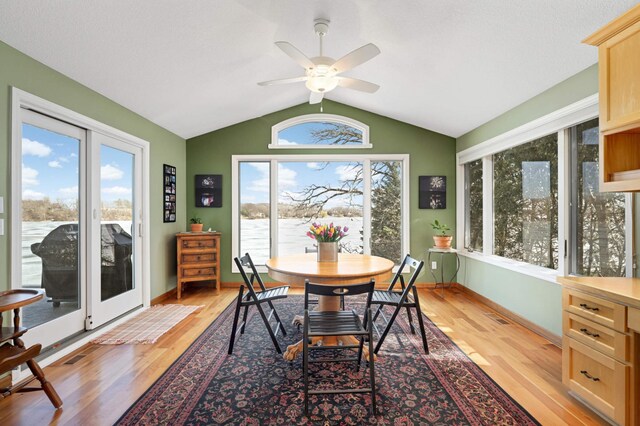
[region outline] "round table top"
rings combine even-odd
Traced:
[[[375,256],[345,253],[339,253],[337,262],[317,262],[317,254],[311,253],[276,257],[268,260],[266,266],[270,277],[283,283],[303,285],[306,278],[312,282],[323,284],[345,284],[366,282],[372,279],[382,281],[390,278],[394,263],[387,259]]]
[[[43,292],[32,289],[11,289],[13,290],[0,291],[0,312],[16,309],[33,303],[43,298]]]

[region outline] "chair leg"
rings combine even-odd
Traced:
[[[236,332],[241,306],[241,294],[238,299],[235,311],[231,334],[228,351],[228,354],[231,355],[233,350],[234,345],[236,336]]]
[[[373,340],[372,327],[369,327],[369,354],[370,383],[372,391],[372,411],[374,416],[378,415],[377,414],[376,401],[376,392],[374,364]]]
[[[406,310],[408,318],[409,326],[410,324],[410,329],[412,334],[416,334],[414,324],[413,326],[413,321],[410,307],[406,306]]]
[[[364,336],[360,336],[359,348],[358,350],[357,363],[356,372],[359,372],[360,367],[362,358],[364,342]]]
[[[42,389],[50,400],[53,405],[56,409],[61,407],[63,403],[61,399],[53,387],[51,383],[46,380],[44,373],[37,363],[34,359],[29,359],[26,363],[31,372],[37,379],[40,383]]]
[[[382,309],[383,305],[378,305],[375,315],[373,317],[373,321],[374,323],[377,319]]]
[[[245,330],[246,323],[248,314],[248,310],[249,306],[248,304],[244,309],[242,324],[240,331],[240,334],[244,334]]]
[[[416,309],[416,315],[418,319],[424,349],[426,354],[429,354],[428,341],[427,343],[426,335],[423,318],[419,302],[417,291],[414,286],[413,290]]]
[[[256,306],[259,312],[260,316],[261,316],[269,334],[274,345],[276,349],[277,353],[281,354],[282,352],[275,335],[264,312],[260,303],[257,303]]]
[[[399,304],[394,311],[386,326],[384,331],[380,338],[375,347],[374,353],[377,354],[380,349],[380,348],[386,337],[392,326],[402,307]]]
[[[309,374],[308,370],[309,358],[309,352],[307,331],[305,327],[305,330],[303,340],[303,368],[304,390],[304,412],[308,417],[308,406],[309,394],[308,396],[309,388]]]
[[[288,335],[287,334],[284,326],[278,315],[276,310],[272,302],[270,300],[268,303],[270,307],[273,311],[273,314],[277,322],[277,326],[281,328],[283,335],[284,336]]]

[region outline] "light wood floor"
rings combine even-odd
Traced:
[[[54,385],[64,402],[62,410],[55,411],[42,392],[16,394],[0,402],[0,425],[22,424],[27,425],[55,424],[110,425],[149,387],[232,300],[237,294],[237,290],[225,289],[218,292],[211,289],[188,289],[181,302],[192,305],[205,305],[204,309],[191,316],[163,337],[154,345],[87,345],[68,357],[45,369],[46,376]],[[455,289],[446,291],[444,300],[436,295],[433,290],[420,290],[421,304],[426,314],[465,352],[516,400],[544,425],[604,424],[601,420],[569,395],[561,384],[561,350],[543,338],[513,323],[503,324],[486,313],[496,313],[486,306],[472,300]],[[64,362],[78,354],[85,356],[70,366]]]

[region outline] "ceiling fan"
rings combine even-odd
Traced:
[[[380,49],[372,43],[367,44],[349,53],[336,61],[332,58],[323,55],[323,37],[327,34],[330,21],[325,19],[315,19],[314,24],[314,29],[319,38],[319,56],[309,58],[298,49],[288,42],[282,41],[274,42],[280,49],[305,69],[305,76],[266,81],[257,83],[262,86],[266,86],[302,82],[306,82],[306,87],[311,91],[309,104],[321,103],[325,93],[334,89],[338,86],[369,93],[374,93],[379,89],[379,85],[365,81],[339,75],[371,59],[380,53]]]

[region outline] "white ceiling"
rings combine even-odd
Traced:
[[[173,132],[187,138],[305,102],[309,94],[303,83],[285,86],[259,87],[256,82],[303,75],[303,70],[272,43],[285,39],[310,56],[316,56],[318,47],[313,28],[314,17],[330,18],[330,32],[325,38],[325,54],[336,59],[368,42],[376,44],[383,53],[344,75],[375,82],[382,87],[375,95],[339,88],[329,93],[326,98],[456,137],[467,132],[596,62],[596,48],[581,44],[582,39],[638,2],[631,0],[332,0],[108,0],[0,0],[0,39],[10,45]]]

